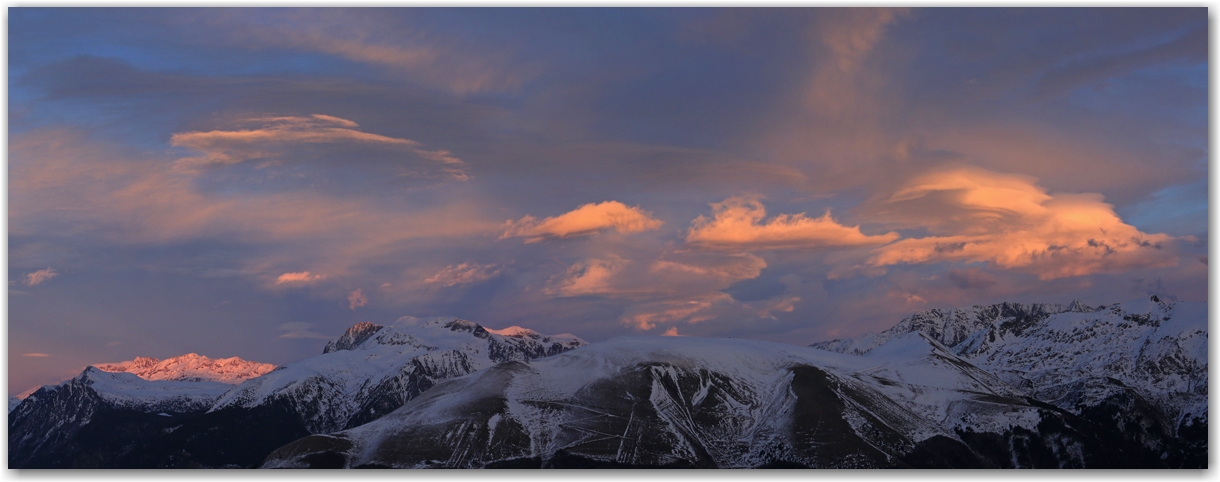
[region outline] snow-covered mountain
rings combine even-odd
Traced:
[[[133,360],[118,363],[94,364],[97,369],[108,372],[124,372],[133,374],[145,380],[212,381],[230,384],[236,384],[272,371],[276,366],[272,364],[249,361],[236,357],[213,359],[193,353],[163,360],[147,357],[137,357]]]
[[[370,421],[395,409],[441,380],[463,375],[507,361],[524,361],[556,354],[584,345],[584,341],[570,334],[545,336],[521,327],[490,331],[473,322],[450,318],[421,319],[408,317],[388,326],[360,323],[350,328],[339,338],[327,344],[323,354],[283,366],[278,370],[245,382],[225,395],[213,406],[212,411],[235,407],[247,408],[283,403],[293,408],[311,433],[331,432]]]
[[[849,340],[837,340],[813,345],[823,349],[846,353],[866,354],[877,348],[879,341],[914,332],[944,340],[954,354],[1015,386],[1026,389],[1030,396],[1076,415],[1110,419],[1127,436],[1140,440],[1151,449],[1170,455],[1163,439],[1189,439],[1201,442],[1202,462],[1206,463],[1206,425],[1208,420],[1207,353],[1208,320],[1206,303],[1164,301],[1154,297],[1092,308],[1075,301],[1071,306],[1007,304],[948,311],[935,310],[913,315],[889,330]]]
[[[1167,409],[1176,421],[1184,417],[1207,417],[1207,303],[1165,302],[1154,297],[1092,309],[1078,302],[1068,306],[1006,304],[949,311],[934,310],[913,315],[887,331],[858,338],[819,343],[812,346],[841,353],[868,354],[883,341],[912,332],[922,333],[943,342],[956,354],[1012,384],[1030,389],[1033,396],[1068,410],[1079,410],[1081,405],[1095,405],[1112,390],[1086,388],[1092,381],[1113,380],[1109,385],[1118,388],[1136,390]]]
[[[349,430],[303,438],[271,453],[264,467],[1143,467],[1206,467],[1206,308],[1200,303],[1164,303],[1152,299],[1105,307],[1008,304],[916,314],[883,333],[806,348],[757,341],[684,338],[619,338],[527,364],[506,363],[439,384],[391,414]]]
[[[777,467],[1207,467],[1207,315],[1204,303],[1169,303],[1154,298],[1106,306],[1005,304],[919,313],[878,334],[802,347],[757,341],[664,337],[625,337],[589,345],[571,335],[545,336],[517,326],[495,331],[455,318],[404,318],[386,326],[362,322],[326,345],[323,353],[233,385],[202,381],[143,380],[130,373],[90,369],[71,382],[42,389],[10,413],[10,467]],[[195,400],[168,384],[196,384]]]
[[[64,384],[44,386],[10,412],[10,467],[209,467],[257,465],[274,448],[305,435],[357,425],[389,412],[444,378],[459,376],[506,361],[525,361],[558,353],[586,344],[572,335],[545,336],[520,327],[488,331],[476,323],[450,318],[419,319],[406,317],[388,326],[360,322],[326,345],[323,354],[280,367],[233,358],[213,360],[195,353],[163,360],[145,358],[88,368],[78,377]],[[132,431],[132,437],[117,445],[107,431]]]
[[[1091,312],[1095,310],[1076,299],[1070,305],[1036,303],[1032,304],[1009,303],[945,310],[935,309],[914,314],[902,320],[894,326],[879,333],[870,333],[857,338],[833,340],[812,345],[827,350],[851,354],[862,354],[895,338],[914,332],[920,332],[947,346],[955,346],[975,333],[1003,322],[1043,319],[1053,314],[1068,312]]]
[[[1074,416],[1027,397],[1027,392],[965,361],[934,339],[917,332],[894,338],[863,356],[759,341],[686,338],[634,337],[618,338],[530,363],[509,363],[443,382],[388,416],[348,430],[304,438],[272,452],[264,468],[343,467],[923,467],[1098,466],[1114,460],[1115,454],[1134,449],[1118,441],[1106,440],[1098,429]]]

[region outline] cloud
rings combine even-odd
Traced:
[[[763,222],[766,215],[764,206],[758,199],[742,197],[732,197],[720,203],[713,203],[713,217],[709,218],[701,215],[693,221],[686,237],[686,243],[696,246],[719,249],[803,249],[849,247],[887,243],[898,238],[898,233],[870,236],[861,233],[859,227],[844,227],[831,218],[829,211],[821,218],[809,218],[804,213],[778,215],[769,221]]]
[[[326,275],[318,275],[312,274],[308,271],[296,272],[285,273],[279,276],[274,284],[297,283],[305,283],[318,280],[325,279]]]
[[[184,34],[211,48],[220,40],[240,49],[261,50],[285,50],[326,54],[354,62],[381,67],[399,81],[406,79],[429,87],[459,94],[503,91],[517,88],[532,75],[529,61],[517,57],[502,41],[479,45],[467,37],[449,38],[439,26],[429,21],[402,21],[414,15],[388,14],[382,10],[348,11],[271,10],[237,15],[223,11],[205,12],[196,16],[196,21],[174,25],[187,30]]]
[[[543,292],[553,296],[570,297],[588,295],[621,296],[633,293],[648,293],[648,289],[632,288],[626,288],[615,282],[615,278],[631,261],[618,258],[608,259],[590,259],[573,264],[561,275],[552,278]]]
[[[25,284],[32,286],[38,285],[57,276],[60,273],[49,267],[48,268],[32,272],[25,275]]]
[[[312,331],[314,323],[300,322],[290,322],[279,325],[279,330],[286,332],[278,336],[279,338],[298,339],[306,338],[313,339],[331,339],[333,337]]]
[[[27,357],[42,358],[46,357],[50,357],[51,355],[44,353],[38,353],[34,352],[36,353],[24,353],[20,356]]]
[[[823,13],[826,17],[818,26],[819,37],[824,45],[832,54],[837,67],[844,73],[854,73],[867,55],[883,38],[887,27],[902,17],[909,14],[909,9],[901,8],[842,8],[838,9],[826,9]]]
[[[687,297],[677,297],[636,304],[627,307],[618,321],[639,330],[651,330],[659,324],[681,322],[695,324],[718,318],[727,318],[736,321],[769,318],[773,320],[775,313],[792,312],[800,301],[800,297],[788,296],[753,302],[742,302],[723,292],[710,292]]]
[[[397,252],[405,246],[431,239],[464,239],[498,233],[500,221],[490,221],[479,201],[457,193],[429,193],[427,206],[407,197],[377,197],[304,189],[279,192],[260,189],[212,189],[198,177],[173,172],[165,158],[153,156],[92,139],[78,130],[33,130],[11,137],[9,167],[10,235],[35,236],[56,233],[63,238],[87,240],[90,246],[139,245],[190,242],[218,242],[275,249],[246,251],[231,262],[244,265],[236,274],[274,277],[285,272],[281,266],[299,265],[304,259],[329,277],[350,276],[354,266]]]
[[[461,284],[468,284],[482,282],[497,276],[501,273],[502,267],[496,264],[481,265],[474,263],[461,263],[461,264],[447,266],[433,276],[423,281],[428,284],[438,284],[443,287],[450,287]]]
[[[957,288],[965,290],[978,289],[985,289],[994,286],[998,283],[998,279],[994,276],[985,271],[978,268],[969,268],[967,269],[951,269],[946,272],[946,278],[954,284]]]
[[[768,265],[761,257],[746,253],[726,255],[721,252],[700,252],[667,253],[650,261],[636,261],[614,256],[587,259],[573,264],[563,273],[552,277],[543,292],[554,297],[592,296],[624,302],[618,322],[640,330],[649,330],[660,324],[684,322],[698,323],[717,318],[733,318],[737,320],[768,318],[779,312],[791,312],[800,298],[783,294],[759,301],[742,302],[721,291],[737,282],[758,277]]]
[[[679,335],[677,326],[673,326],[666,330],[661,336],[674,337],[681,337],[686,335]]]
[[[563,273],[552,278],[543,292],[552,296],[565,297],[594,295],[606,297],[643,299],[652,298],[685,297],[723,289],[738,281],[757,277],[768,264],[760,257],[748,253],[728,255],[717,253],[708,254],[692,253],[671,254],[646,262],[639,262],[615,256],[587,259],[573,264]]]
[[[508,221],[504,224],[506,229],[501,238],[520,237],[526,238],[525,243],[532,243],[548,239],[558,239],[591,235],[610,229],[626,234],[658,229],[663,223],[638,207],[630,207],[618,201],[606,201],[598,204],[591,203],[583,205],[572,211],[561,215],[540,220],[528,215],[516,221]]]
[[[174,164],[177,170],[190,173],[208,167],[231,165],[253,160],[269,162],[300,161],[321,156],[343,159],[354,157],[381,159],[399,164],[404,175],[432,177],[446,177],[458,180],[467,180],[464,162],[446,150],[426,150],[416,141],[363,132],[356,129],[359,125],[352,121],[327,115],[314,114],[310,116],[269,116],[249,118],[239,121],[239,125],[256,126],[249,129],[207,131],[176,133],[171,136],[171,145],[201,152],[200,156],[181,158]],[[415,165],[405,164],[403,155],[409,153],[426,162]],[[335,148],[338,152],[330,152],[327,148]]]
[[[347,298],[349,304],[349,308],[354,311],[358,307],[367,306],[368,300],[360,287],[350,293]]]
[[[1163,234],[1147,234],[1123,222],[1100,194],[1047,194],[1031,177],[998,173],[970,167],[958,167],[939,171],[914,178],[886,200],[877,212],[892,221],[928,230],[933,236],[905,239],[877,249],[868,262],[874,266],[943,262],[988,262],[998,267],[1034,273],[1043,280],[1099,273],[1115,273],[1143,267],[1164,267],[1176,265],[1178,259],[1172,248],[1176,238]]]

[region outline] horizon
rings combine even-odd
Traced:
[[[881,332],[914,313],[1004,302],[1108,305],[1146,298],[1208,302],[1207,8],[1098,9],[265,9],[10,9],[9,25],[9,225],[9,395],[75,377],[85,365],[193,354],[282,365],[320,354],[324,345],[358,322],[388,325],[404,317],[456,317],[498,330],[517,325],[545,335],[569,333],[592,343],[626,335],[740,338],[799,345]]]

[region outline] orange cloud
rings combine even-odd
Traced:
[[[775,313],[792,312],[801,298],[792,296],[747,303],[738,301],[724,292],[709,292],[683,298],[677,297],[632,305],[625,310],[619,321],[640,330],[651,330],[659,324],[680,322],[697,323],[724,316],[742,319],[774,318]]]
[[[646,263],[639,263],[613,256],[601,259],[588,259],[574,264],[564,273],[552,278],[543,292],[550,295],[564,297],[592,295],[621,298],[654,299],[699,296],[725,288],[738,281],[758,277],[767,264],[762,258],[749,254],[721,255],[702,255],[688,254],[679,255],[679,261],[659,259]]]
[[[326,275],[314,275],[307,271],[302,272],[284,273],[278,277],[275,284],[294,283],[305,283],[317,280],[325,279]]]
[[[496,264],[481,265],[474,263],[460,263],[462,264],[448,266],[423,282],[429,284],[438,284],[444,287],[449,287],[461,284],[466,284],[475,283],[487,280],[499,275],[501,271],[501,267]]]
[[[30,286],[38,285],[57,276],[60,274],[53,269],[48,267],[48,268],[32,272],[25,275],[25,283]]]
[[[548,239],[558,239],[590,235],[610,229],[626,234],[658,229],[663,223],[638,207],[630,207],[618,201],[606,201],[598,204],[591,203],[583,205],[572,211],[561,215],[540,220],[528,215],[516,221],[508,221],[504,224],[506,229],[501,238],[518,237],[526,238],[526,244]]]
[[[713,203],[713,218],[700,216],[693,221],[685,242],[696,246],[721,249],[774,249],[847,247],[887,243],[899,237],[896,233],[872,236],[864,235],[858,227],[843,226],[832,219],[829,212],[819,218],[809,218],[803,213],[793,215],[785,214],[778,215],[769,221],[763,223],[766,213],[763,204],[757,199],[742,197],[732,197],[720,203]]]
[[[354,311],[358,307],[367,306],[368,300],[360,287],[349,294],[347,298],[349,304],[349,308]]]
[[[45,353],[25,353],[20,356],[27,357],[33,357],[37,358],[50,357],[50,355]]]
[[[175,163],[175,169],[184,172],[193,172],[203,167],[235,164],[251,160],[282,160],[290,157],[307,155],[297,152],[298,146],[347,143],[408,152],[436,164],[438,169],[446,175],[459,180],[468,180],[463,162],[446,150],[424,150],[417,141],[390,137],[355,130],[359,125],[352,121],[322,114],[316,114],[306,117],[288,116],[248,118],[241,124],[257,124],[258,128],[225,131],[189,132],[172,134],[171,145],[201,152],[201,156],[182,158]]]
[[[1099,273],[1121,272],[1136,268],[1174,266],[1178,260],[1170,244],[1176,239],[1166,234],[1147,234],[1123,222],[1100,194],[1047,194],[1032,178],[991,172],[975,168],[955,168],[929,174],[912,179],[885,202],[879,213],[914,227],[924,227],[936,235],[930,237],[906,239],[877,249],[869,262],[874,266],[952,261],[992,263],[999,267],[1030,272],[1045,280]]]
[[[563,274],[552,279],[544,291],[551,296],[570,297],[588,295],[596,295],[619,296],[635,293],[647,293],[647,290],[620,286],[621,283],[616,283],[616,277],[630,261],[617,258],[608,259],[590,259],[574,264]]]

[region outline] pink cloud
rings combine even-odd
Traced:
[[[285,273],[279,276],[274,284],[297,283],[306,283],[318,280],[325,279],[326,275],[318,275],[312,274],[308,271],[296,272]]]
[[[368,300],[360,287],[350,293],[347,298],[349,304],[349,308],[354,311],[358,307],[367,306]]]
[[[49,267],[48,268],[32,272],[25,275],[25,284],[32,286],[38,285],[57,276],[60,273]]]
[[[766,212],[762,203],[755,198],[733,197],[719,203],[713,203],[713,217],[700,216],[693,221],[686,237],[686,242],[696,246],[720,249],[777,249],[849,247],[887,243],[898,238],[898,233],[871,236],[863,234],[858,227],[847,227],[836,222],[828,212],[820,218],[809,218],[803,213],[793,215],[781,214],[764,223]]]
[[[27,357],[42,358],[46,357],[50,357],[51,355],[44,353],[24,353],[20,356]]]
[[[686,335],[679,335],[677,326],[673,326],[668,329],[664,332],[663,332],[661,336],[674,337],[681,337]]]
[[[430,284],[438,284],[444,287],[450,287],[462,284],[478,283],[500,275],[501,267],[496,264],[481,265],[474,263],[462,263],[448,266],[423,282]]]
[[[659,228],[663,223],[638,207],[630,207],[618,201],[606,201],[598,204],[585,204],[570,212],[561,215],[540,220],[528,215],[516,221],[509,221],[504,224],[506,229],[501,238],[518,237],[526,238],[526,244],[549,239],[558,239],[591,235],[611,229],[624,234],[635,233]]]
[[[891,196],[880,209],[884,215],[913,227],[924,227],[935,235],[926,237],[905,239],[877,249],[869,261],[872,266],[950,261],[965,262],[989,262],[998,267],[1033,273],[1043,280],[1099,273],[1115,273],[1143,267],[1163,267],[1176,265],[1178,260],[1172,245],[1176,238],[1163,234],[1147,234],[1123,222],[1099,194],[1049,194],[1036,185],[1033,178],[991,172],[975,168],[956,168],[927,174],[913,179]]]
[[[247,129],[176,133],[171,136],[171,145],[201,152],[200,156],[179,159],[175,164],[176,169],[183,172],[194,172],[204,167],[230,165],[252,160],[280,161],[313,155],[317,145],[336,144],[355,144],[384,150],[409,152],[433,164],[429,166],[415,166],[416,174],[425,174],[429,171],[437,171],[456,180],[467,180],[464,162],[447,151],[423,149],[419,142],[358,131],[356,122],[328,115],[316,114],[309,116],[283,116],[255,117],[244,120],[238,123],[257,126]]]

